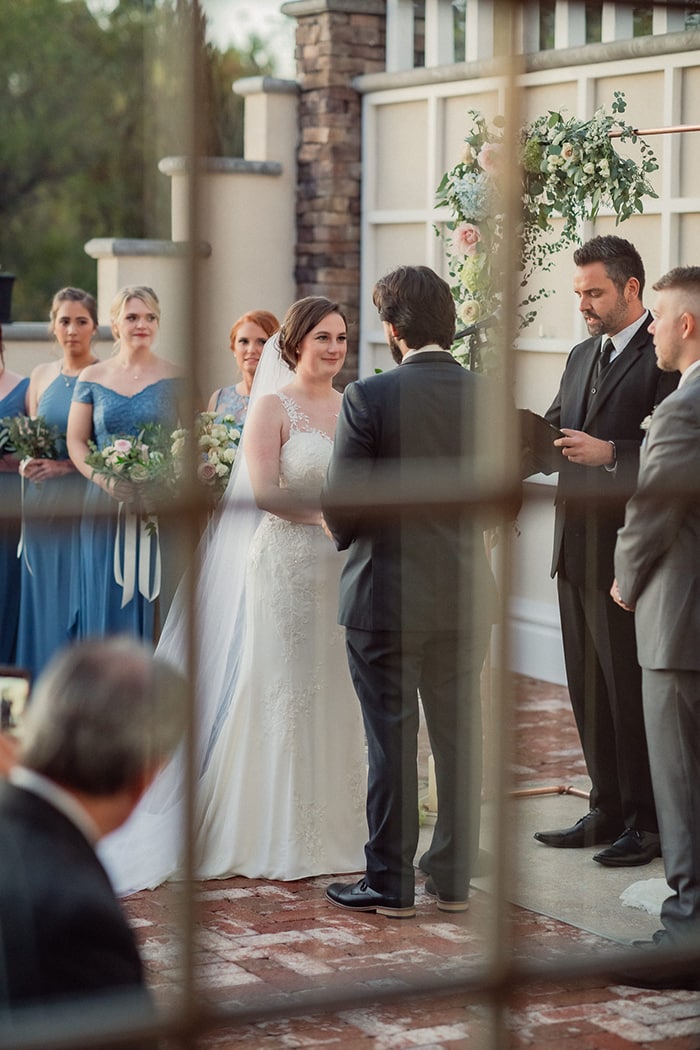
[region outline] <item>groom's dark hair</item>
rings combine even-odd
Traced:
[[[424,266],[401,266],[384,276],[376,283],[373,293],[373,300],[382,321],[393,325],[399,339],[404,339],[410,349],[418,349],[429,344],[436,344],[444,349],[449,350],[454,340],[456,321],[455,303],[448,284],[431,269]]]

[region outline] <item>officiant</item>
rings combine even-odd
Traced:
[[[623,525],[626,502],[635,489],[644,421],[678,382],[678,373],[663,373],[657,366],[652,337],[648,331],[652,316],[642,303],[645,278],[643,262],[634,244],[617,236],[597,236],[574,251],[574,291],[590,337],[571,349],[556,397],[543,418],[562,432],[553,438],[549,462],[533,461],[523,474],[559,472],[551,576],[556,576],[568,688],[591,784],[590,809],[572,827],[535,833],[535,838],[546,846],[564,848],[605,846],[592,858],[603,866],[641,866],[661,855],[642,711],[641,677],[633,625],[609,596],[617,531]]]

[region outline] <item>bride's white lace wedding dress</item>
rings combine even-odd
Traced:
[[[197,867],[201,877],[216,877],[232,873],[283,880],[364,868],[366,770],[361,712],[349,678],[342,628],[337,626],[337,594],[342,559],[320,527],[296,524],[267,513],[257,529],[248,555],[247,596],[247,639],[236,696],[200,783],[197,824],[200,834],[201,856]],[[332,439],[311,427],[294,402],[279,393],[290,419],[290,435],[281,452],[281,485],[295,490],[320,494],[332,447]]]
[[[195,826],[197,833],[196,873],[198,878],[218,878],[236,874],[282,880],[364,870],[366,771],[364,736],[360,708],[349,677],[342,627],[337,626],[338,583],[343,558],[319,526],[302,525],[265,513],[248,549],[245,594],[245,633],[233,694],[205,756],[197,784]],[[99,852],[120,894],[152,886],[182,874],[182,759],[176,755],[126,825],[105,839]],[[290,419],[290,434],[280,453],[280,483],[298,492],[320,493],[332,447],[332,439],[313,428],[293,400],[278,392]],[[170,792],[177,801],[172,808],[164,800]],[[225,563],[217,571],[226,574]]]

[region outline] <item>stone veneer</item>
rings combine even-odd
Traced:
[[[295,274],[298,296],[325,295],[343,304],[354,335],[359,318],[360,266],[361,150],[361,99],[353,86],[353,77],[385,70],[385,40],[386,6],[384,0],[297,0],[282,5],[283,12],[296,18],[296,61],[299,86],[297,176],[297,238]],[[357,371],[356,339],[351,338],[351,348],[340,382],[347,382]]]

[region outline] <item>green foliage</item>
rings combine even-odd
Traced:
[[[92,14],[84,0],[13,0],[0,5],[0,111],[3,115],[0,157],[0,269],[15,273],[12,319],[35,320],[46,317],[52,294],[68,283],[96,292],[96,265],[84,252],[84,244],[93,237],[170,237],[170,180],[157,169],[161,157],[189,152],[192,140],[188,119],[193,88],[192,55],[196,53],[199,67],[195,128],[199,150],[206,155],[241,155],[243,100],[232,93],[232,81],[244,76],[272,73],[274,67],[259,40],[252,38],[246,51],[231,49],[223,53],[205,42],[205,22],[200,14],[191,46],[192,0],[120,0],[112,11]]]
[[[623,92],[615,91],[610,115],[601,106],[590,120],[581,121],[550,110],[520,130],[518,139],[521,176],[520,196],[521,210],[516,228],[520,259],[519,287],[525,289],[536,274],[551,269],[556,255],[564,248],[579,243],[582,223],[596,218],[602,206],[611,209],[617,224],[643,211],[644,199],[658,197],[647,177],[659,167],[652,150],[621,117],[627,107]],[[497,116],[490,126],[480,112],[470,110],[471,125],[460,161],[443,176],[436,192],[437,203],[448,209],[446,248],[458,318],[471,332],[468,345],[458,344],[452,353],[465,364],[477,360],[477,367],[490,370],[489,349],[474,353],[474,324],[491,320],[499,314],[508,261],[504,256],[505,204],[504,119]],[[519,304],[520,328],[526,327],[535,318],[535,311],[525,309],[549,294],[545,289],[526,290]],[[639,161],[618,154],[614,144],[617,140],[637,146]]]

